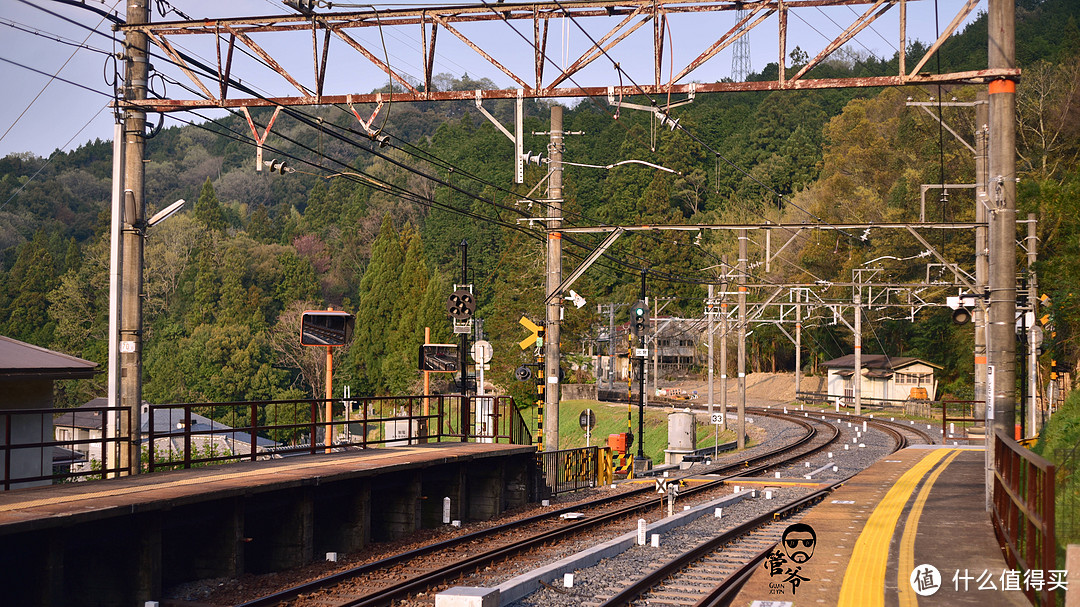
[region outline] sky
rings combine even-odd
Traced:
[[[70,150],[95,139],[111,140],[114,122],[111,102],[111,75],[117,66],[111,25],[94,12],[52,0],[3,0],[0,4],[0,81],[7,83],[6,99],[0,106],[0,156],[28,152],[44,158],[57,149]],[[611,64],[616,60],[634,82],[652,82],[652,28],[643,27],[614,49],[610,59],[599,59],[574,79],[579,86],[619,85],[619,76]],[[673,60],[677,72],[735,23],[732,11],[671,16],[665,57]],[[798,46],[813,56],[855,19],[865,6],[791,10],[787,50]],[[559,20],[550,23],[547,73],[574,60],[611,26],[614,20]],[[386,82],[385,76],[359,59],[336,39],[332,44],[326,89],[329,94],[368,93]],[[521,21],[517,27],[524,39],[506,24],[460,25],[459,29],[483,47],[520,51],[496,56],[526,74],[531,63],[531,22]],[[353,30],[355,37],[377,54],[389,56],[390,64],[418,78],[420,50],[417,27],[406,30],[386,27],[381,38],[376,28]],[[492,79],[499,88],[516,88],[516,84],[446,32],[440,32],[436,73]],[[292,13],[291,9],[276,0],[171,0],[167,4],[196,19]],[[267,34],[256,40],[304,82],[312,80],[311,35]],[[930,43],[957,13],[964,0],[937,0],[938,19],[935,25],[934,1],[908,2],[908,38]],[[852,53],[890,58],[898,45],[897,9],[893,8],[843,48]],[[239,53],[233,75],[269,94],[296,95],[296,90],[278,76]],[[750,32],[752,70],[757,71],[778,58],[777,20],[774,16]],[[732,52],[729,48],[682,81],[714,81],[731,76]],[[89,5],[123,14],[124,0],[84,0]],[[184,41],[192,52],[214,63],[213,43],[199,48],[196,41]],[[164,74],[180,82],[189,82],[174,66],[156,65]],[[189,92],[168,84],[164,94],[173,98],[194,98]],[[153,0],[153,22],[180,19],[176,13],[161,17]],[[987,4],[982,0],[966,21],[971,21]],[[202,118],[220,117],[221,112],[204,111]],[[202,120],[190,114],[180,114],[186,120]],[[179,124],[167,116],[165,126]]]

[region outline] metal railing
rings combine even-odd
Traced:
[[[568,492],[610,483],[613,475],[611,448],[594,446],[582,448],[540,452],[536,453],[536,464],[541,473],[537,475],[540,485],[538,493],[541,499]]]
[[[149,429],[144,437],[149,454],[149,471],[295,455],[337,452],[349,449],[396,446],[438,442],[478,442],[530,444],[532,439],[524,420],[511,397],[437,395],[423,396],[257,401],[230,403],[189,403],[149,406]],[[327,404],[331,407],[330,419],[325,415]]]
[[[981,419],[975,416],[976,406],[981,405],[985,406],[985,401],[959,400],[941,400],[942,420],[942,435],[944,441],[975,441],[980,443],[985,441],[985,435],[969,435],[967,429],[985,423],[985,419]]]
[[[118,419],[130,419],[130,413],[126,408],[102,406],[75,409],[45,408],[10,409],[0,411],[0,457],[3,476],[0,485],[5,491],[15,488],[80,480],[98,479],[130,471],[130,466],[118,467],[115,455],[104,457],[107,453],[114,454],[129,444],[128,438],[108,435],[102,431],[111,412]],[[100,420],[100,425],[96,432],[87,430],[83,418]],[[80,420],[75,419],[75,411],[80,412]]]
[[[1020,568],[1023,572],[1054,570],[1056,565],[1055,512],[1055,465],[1024,448],[1005,432],[994,429],[994,478],[992,519],[998,539],[1004,547],[1006,560],[1011,569]],[[1056,597],[1047,584],[1040,591],[1025,585],[1025,593],[1032,603],[1044,607],[1053,607]]]
[[[436,442],[485,442],[530,445],[533,437],[511,397],[440,395],[326,400],[296,400],[144,405],[139,472],[282,457],[287,455],[338,452],[342,450]],[[119,454],[130,449],[131,438],[107,432],[105,428],[130,427],[130,412],[124,407],[86,406],[75,408],[29,408],[0,410],[0,486],[2,490],[83,480],[94,480],[131,473],[131,465],[118,466]],[[325,414],[330,404],[330,420]]]

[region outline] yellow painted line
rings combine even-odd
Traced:
[[[193,478],[121,488],[89,492],[72,495],[36,499],[0,505],[0,512],[4,512],[29,508],[126,495],[169,488],[266,475],[276,475],[282,472],[312,468],[312,462],[304,462],[280,467],[268,468],[238,472],[203,475]],[[407,450],[394,451],[383,454],[368,454],[336,459],[329,463],[338,464],[361,460],[369,461],[421,452],[432,452],[428,449],[411,448]]]
[[[914,546],[920,518],[931,489],[938,478],[942,473],[960,453],[959,449],[949,456],[944,461],[927,479],[920,491],[907,517],[900,545],[898,573],[899,607],[917,607],[918,603],[917,595],[910,586],[910,575],[914,568]]]
[[[884,607],[884,587],[886,568],[891,539],[903,508],[910,498],[916,485],[930,469],[953,450],[949,449],[932,450],[897,480],[869,517],[856,543],[844,577],[838,603],[842,607]]]

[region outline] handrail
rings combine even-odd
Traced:
[[[1002,545],[1008,566],[1026,571],[1054,569],[1056,561],[1056,544],[1054,524],[1055,512],[1055,465],[1023,447],[1001,429],[994,428],[994,482],[992,518],[996,534]],[[1025,586],[1024,592],[1032,603],[1044,607],[1054,607],[1056,595],[1045,587],[1038,590]]]

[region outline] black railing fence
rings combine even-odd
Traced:
[[[144,406],[142,431],[137,439],[141,447],[140,471],[152,471],[307,454],[338,452],[342,450],[441,442],[479,442],[531,444],[533,436],[511,397],[491,396],[434,395],[424,396],[252,401],[225,403],[187,403]],[[120,466],[118,454],[130,448],[130,438],[107,429],[130,426],[130,413],[125,407],[83,407],[75,409],[12,409],[0,411],[0,488],[7,489],[55,483],[98,479],[132,472],[130,465]]]

